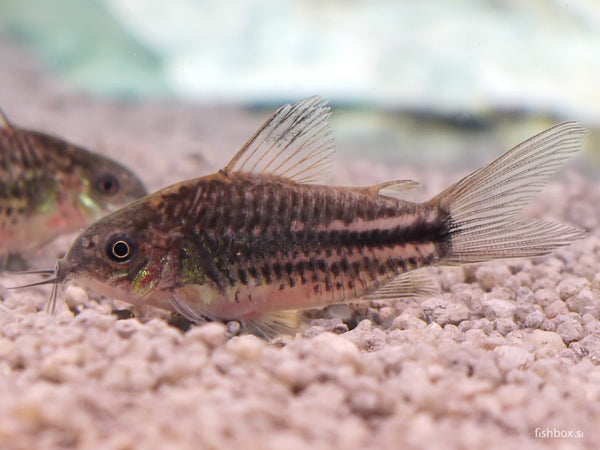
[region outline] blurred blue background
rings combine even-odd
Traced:
[[[594,129],[600,122],[600,3],[596,0],[489,0],[377,0],[309,0],[303,1],[249,0],[1,0],[0,5],[0,26],[3,32],[33,51],[48,69],[75,88],[94,95],[114,99],[177,99],[209,104],[225,103],[268,107],[315,94],[331,100],[335,106],[370,114],[345,114],[338,124],[339,134],[352,145],[369,135],[383,152],[412,145],[408,140],[411,123],[419,122],[419,127],[467,129],[474,140],[491,138],[478,132],[500,129],[505,122],[523,135],[525,127],[536,131],[559,120],[577,120]],[[421,148],[453,148],[463,145],[450,136],[430,133]],[[513,138],[499,138],[498,147],[516,143]],[[399,114],[405,116],[401,123],[393,119]]]

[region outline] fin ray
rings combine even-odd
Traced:
[[[431,296],[439,293],[439,288],[421,271],[417,270],[408,272],[402,273],[373,293],[360,297],[364,300],[378,300],[417,297]]]
[[[174,295],[171,299],[170,304],[173,310],[187,319],[194,323],[198,325],[205,323],[207,321],[206,318],[196,312],[190,307],[180,298]]]
[[[334,162],[334,143],[329,122],[330,109],[317,95],[304,100],[293,106],[289,105],[283,106],[268,119],[255,134],[239,151],[223,170],[226,173],[240,172],[257,175],[273,175],[289,179],[299,183],[322,183],[328,181]]]
[[[278,335],[284,334],[293,336],[297,330],[299,325],[299,314],[297,310],[284,310],[260,314],[250,319],[246,319],[242,320],[244,327],[248,328],[252,331],[255,331],[262,335],[268,339],[272,339]]]
[[[428,202],[432,206],[438,205],[450,214],[447,223],[450,236],[451,249],[449,255],[443,260],[443,264],[458,264],[483,261],[499,258],[526,257],[543,255],[558,247],[566,245],[585,236],[585,232],[579,228],[543,220],[520,217],[519,213],[547,183],[549,179],[567,159],[580,150],[583,136],[590,132],[574,122],[565,122],[550,128],[516,146],[489,164],[462,179]]]
[[[411,200],[415,193],[422,189],[422,184],[416,181],[410,180],[397,180],[386,182],[360,189],[361,192],[373,195],[378,195],[393,198],[399,200]]]
[[[7,129],[12,128],[12,125],[7,116],[1,108],[0,109],[0,129]]]

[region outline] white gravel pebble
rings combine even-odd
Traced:
[[[558,353],[566,348],[565,344],[560,335],[554,332],[550,332],[536,329],[534,330],[519,330],[523,332],[521,342],[524,347],[533,352],[542,348],[546,347]]]
[[[464,304],[442,298],[432,298],[423,301],[422,306],[424,312],[433,320],[440,325],[453,324],[457,324],[464,320],[468,319],[470,314],[470,309]]]
[[[539,305],[543,307],[547,306],[557,301],[560,301],[560,298],[554,289],[546,288],[542,288],[535,291],[534,298],[535,302]]]
[[[407,329],[418,329],[423,328],[427,325],[423,320],[406,313],[402,313],[394,319],[392,324],[392,328]]]
[[[483,312],[486,318],[490,320],[493,320],[505,318],[512,319],[515,313],[517,307],[515,302],[504,300],[496,299],[491,300],[482,302]]]
[[[597,292],[600,291],[600,272],[597,272],[594,276],[591,285],[592,289]]]
[[[583,335],[583,328],[581,324],[576,320],[572,318],[566,318],[560,322],[557,326],[556,333],[560,335],[565,342],[568,343],[582,339]]]
[[[192,328],[186,335],[186,340],[199,340],[205,344],[210,348],[218,347],[226,342],[226,336],[227,328],[225,324],[214,322],[210,322],[197,327]]]
[[[497,347],[493,350],[496,357],[497,364],[501,371],[505,372],[517,368],[524,368],[526,364],[533,360],[533,356],[526,349],[509,345],[502,345]]]
[[[524,324],[527,328],[540,328],[545,318],[545,316],[543,312],[539,310],[534,310],[534,311],[530,313],[525,317]]]
[[[587,313],[592,314],[595,318],[600,318],[600,300],[597,295],[589,288],[583,288],[566,300],[566,304],[570,310],[578,313],[583,316]]]
[[[511,274],[508,268],[509,267],[492,264],[483,264],[475,270],[475,278],[484,290],[488,291],[497,286],[502,285],[505,280],[508,280]]]
[[[77,306],[84,305],[89,299],[86,291],[82,288],[78,286],[73,285],[69,285],[64,291],[64,295],[65,301],[69,307],[73,308]]]
[[[559,315],[563,315],[568,313],[568,309],[564,302],[560,300],[556,300],[544,308],[544,311],[547,318],[552,319]]]
[[[262,352],[266,345],[264,340],[252,335],[244,335],[242,336],[235,336],[225,343],[225,347],[229,352],[233,354],[239,359],[253,362],[259,360]]]
[[[585,288],[590,287],[590,283],[587,279],[583,278],[567,278],[558,283],[557,289],[559,296],[563,301],[574,296],[578,293]]]

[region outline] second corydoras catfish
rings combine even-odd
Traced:
[[[224,168],[212,175],[178,183],[141,199],[101,219],[83,231],[57,266],[51,284],[73,280],[102,294],[138,305],[151,305],[177,312],[198,323],[206,317],[219,320],[239,320],[269,336],[289,325],[286,312],[364,298],[396,298],[424,294],[430,290],[426,278],[413,272],[420,267],[478,262],[500,258],[540,256],[586,235],[581,229],[544,220],[523,217],[518,214],[565,160],[579,150],[586,130],[572,122],[557,125],[520,144],[486,166],[470,174],[427,202],[417,203],[402,200],[402,191],[415,184],[407,181],[393,181],[369,187],[340,187],[323,185],[333,165],[334,145],[328,124],[329,108],[315,96],[293,106],[287,105],[275,112]]]
[[[0,266],[3,266],[10,254],[27,255],[60,234],[77,231],[104,215],[146,194],[143,185],[133,173],[119,163],[53,136],[43,133],[18,127],[10,122],[0,110]]]

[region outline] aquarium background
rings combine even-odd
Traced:
[[[594,0],[561,1],[541,0],[528,2],[505,0],[394,1],[340,0],[289,2],[274,0],[251,1],[157,0],[3,0],[0,4],[0,31],[39,60],[41,65],[73,90],[113,101],[173,100],[207,105],[228,104],[266,110],[317,93],[335,105],[334,130],[340,152],[359,153],[391,161],[430,162],[459,165],[466,161],[478,164],[530,134],[561,120],[577,120],[594,129],[600,122],[600,56],[600,4]]]

